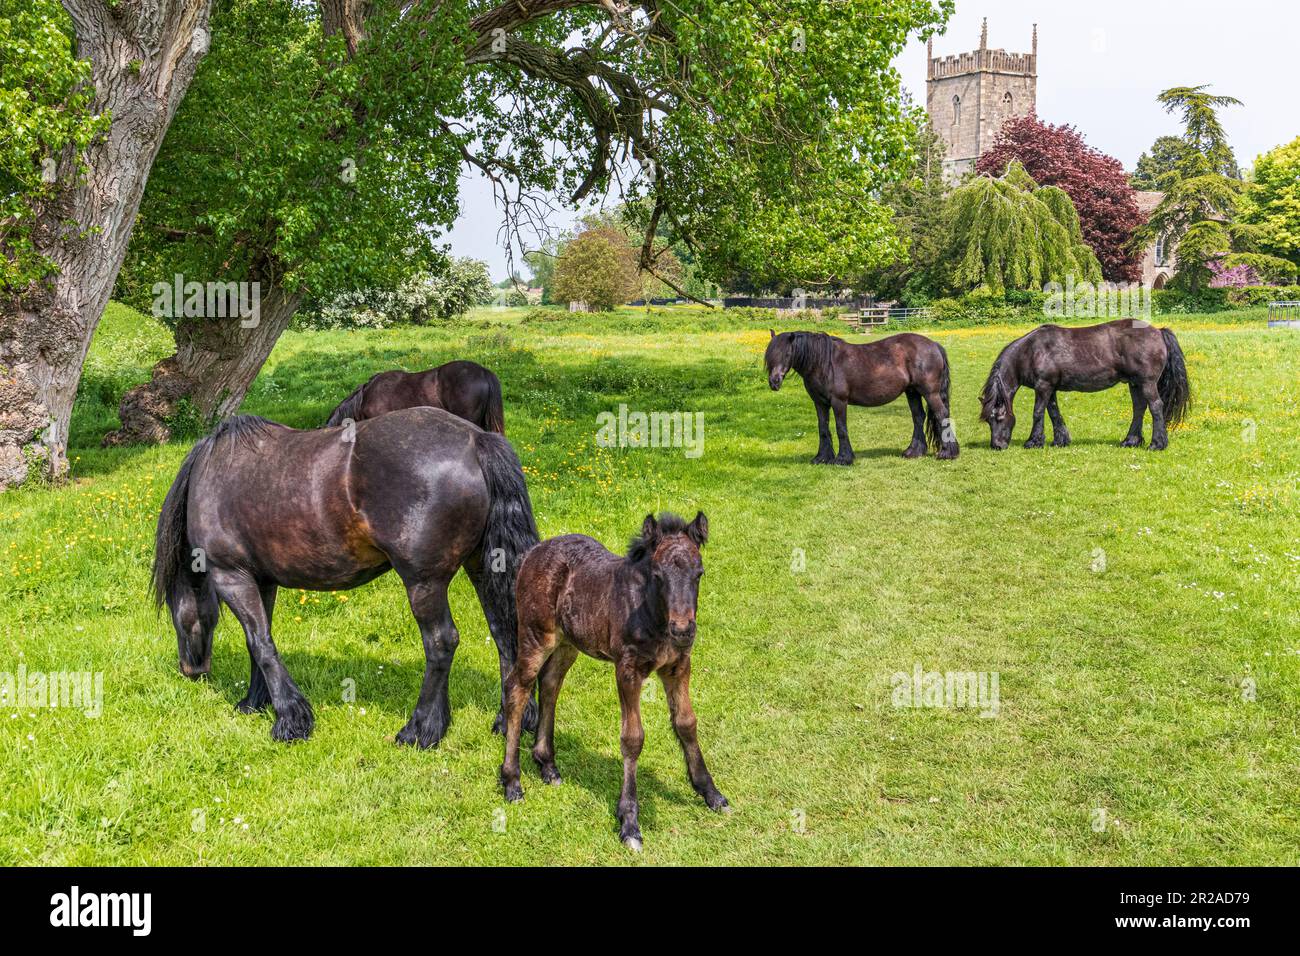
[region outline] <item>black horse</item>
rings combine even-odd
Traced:
[[[442,408],[488,431],[505,434],[501,383],[490,369],[471,361],[458,360],[421,372],[394,370],[378,373],[356,389],[333,410],[326,426],[342,425],[347,418],[357,422],[400,409],[421,406]]]
[[[1124,319],[1086,327],[1069,328],[1044,324],[1007,345],[996,360],[981,394],[981,419],[990,425],[992,448],[1002,450],[1008,446],[1015,423],[1013,405],[1016,391],[1023,385],[1034,389],[1035,399],[1033,427],[1024,447],[1044,447],[1044,412],[1052,418],[1054,446],[1066,446],[1072,441],[1056,401],[1057,391],[1101,392],[1123,381],[1129,385],[1134,415],[1122,447],[1139,447],[1143,441],[1143,418],[1149,408],[1152,420],[1151,451],[1164,450],[1168,443],[1167,424],[1180,424],[1190,406],[1191,395],[1184,355],[1171,329],[1158,329],[1143,320]]]
[[[772,331],[765,358],[770,388],[778,390],[790,369],[799,373],[818,413],[819,447],[813,463],[850,465],[855,457],[847,431],[847,405],[872,407],[886,404],[906,394],[914,426],[912,442],[903,453],[908,459],[926,455],[927,447],[936,448],[940,459],[954,459],[960,452],[949,415],[950,368],[945,350],[937,343],[919,334],[903,333],[865,344],[851,344],[825,333],[800,331],[777,334]],[[840,454],[835,455],[829,427],[829,412],[834,411]]]
[[[498,649],[502,684],[514,665],[516,641],[515,575],[523,554],[539,540],[520,463],[508,442],[440,409],[421,407],[398,411],[347,427],[300,431],[247,415],[226,421],[192,448],[167,495],[158,521],[152,583],[155,600],[169,608],[176,631],[181,671],[193,679],[209,672],[213,633],[222,601],[230,608],[244,629],[252,665],[248,692],[237,708],[245,714],[274,707],[273,737],[281,742],[307,738],[314,727],[313,710],[285,668],[271,636],[271,620],[278,587],[335,590],[353,589],[393,569],[402,579],[423,640],[427,664],[418,703],[397,741],[427,747],[437,744],[449,726],[448,675],[459,636],[448,605],[447,587],[462,565],[475,588]],[[525,717],[535,726],[534,704]],[[496,731],[503,726],[503,711],[498,713]]]

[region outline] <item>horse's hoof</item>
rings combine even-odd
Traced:
[[[706,803],[709,808],[715,812],[730,813],[731,811],[729,803],[723,794],[715,790],[715,791],[705,797]]]
[[[517,780],[504,786],[504,795],[507,802],[516,803],[522,801],[524,797],[524,792],[522,786]]]
[[[416,746],[421,749],[429,749],[437,746],[445,735],[447,728],[446,724],[440,727],[435,724],[418,723],[413,719],[399,731],[395,738],[397,744],[405,746]]]
[[[1120,444],[1120,447],[1127,448],[1140,447],[1142,444],[1142,437],[1134,438],[1125,438]]]
[[[236,712],[247,715],[263,712],[270,706],[269,701],[261,703],[253,702],[247,696],[235,705]]]
[[[1148,447],[1148,451],[1164,451],[1167,447],[1167,442],[1159,443],[1153,441]]]
[[[276,711],[276,719],[272,727],[271,734],[274,740],[281,742],[289,742],[308,739],[314,727],[314,715],[310,706],[305,700],[292,702],[282,709]]]
[[[1035,449],[1044,447],[1044,443],[1043,439],[1029,439],[1024,443],[1023,447],[1027,449]]]
[[[936,457],[940,460],[955,460],[959,455],[959,451],[958,447],[954,446],[941,448]]]
[[[829,456],[817,455],[810,462],[815,465],[831,464],[833,459]]]
[[[914,446],[910,446],[904,451],[902,456],[906,459],[913,459],[922,457],[926,454],[926,450],[923,448],[918,449]]]
[[[837,456],[834,460],[834,464],[842,466],[851,466],[855,460],[854,456]]]
[[[630,836],[623,839],[624,845],[631,851],[635,853],[642,853],[643,845],[641,838],[634,836]]]
[[[540,776],[544,783],[551,786],[557,786],[562,783],[562,779],[557,769],[552,765],[545,765],[540,767]]]

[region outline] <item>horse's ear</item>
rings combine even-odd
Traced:
[[[644,520],[641,533],[641,537],[648,542],[653,541],[657,534],[658,526],[657,522],[653,514],[647,514]]]
[[[776,336],[774,329],[769,329],[771,338],[775,338]]]
[[[707,541],[708,535],[708,520],[705,514],[700,510],[693,521],[687,526],[686,531],[689,538],[695,543],[697,547],[703,547]]]

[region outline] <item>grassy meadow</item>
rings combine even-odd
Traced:
[[[583,657],[570,672],[557,712],[557,759],[565,784],[546,788],[523,755],[524,802],[506,806],[496,781],[502,743],[488,731],[498,702],[496,654],[468,580],[457,577],[451,601],[462,639],[451,677],[453,727],[436,751],[393,745],[414,704],[424,665],[418,633],[395,575],[342,595],[281,591],[273,632],[289,669],[317,712],[314,738],[289,747],[270,740],[271,715],[237,715],[250,668],[241,631],[227,612],[217,630],[211,679],[197,684],[179,675],[171,624],[146,599],[155,515],[191,440],[159,448],[99,449],[121,393],[171,348],[169,334],[151,320],[114,304],[95,337],[73,423],[71,482],[0,495],[0,670],[103,672],[103,715],[6,705],[0,711],[0,864],[1297,864],[1300,829],[1300,332],[1263,329],[1262,316],[1167,316],[1186,352],[1195,398],[1190,418],[1163,454],[1117,448],[1131,415],[1127,389],[1060,398],[1073,446],[1025,451],[1033,395],[1021,392],[1012,449],[992,453],[975,398],[997,351],[1024,327],[932,328],[953,362],[953,411],[963,452],[956,462],[901,459],[911,431],[905,402],[848,413],[857,464],[814,468],[815,412],[795,375],[774,395],[761,368],[769,324],[691,309],[540,319],[523,310],[485,311],[447,326],[284,335],[244,408],[300,428],[317,426],[339,400],[374,371],[470,358],[494,368],[504,383],[507,432],[523,460],[543,536],[582,531],[620,551],[648,510],[709,514],[693,690],[705,757],[735,813],[713,815],[690,789],[658,685],[642,706],[648,736],[639,771],[644,854],[633,856],[618,843],[614,809],[619,789],[618,708],[611,667]],[[598,448],[596,417],[624,403],[638,411],[703,412],[704,454],[690,459],[678,448]],[[890,675],[922,670],[998,674],[997,716],[964,707],[894,707]]]

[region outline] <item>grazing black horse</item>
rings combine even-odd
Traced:
[[[937,343],[919,334],[903,333],[865,344],[851,344],[825,333],[801,331],[772,334],[765,357],[770,387],[778,391],[789,370],[798,372],[817,410],[820,447],[812,463],[849,465],[855,460],[847,430],[847,405],[871,407],[887,404],[905,393],[914,425],[912,442],[903,453],[908,458],[925,456],[928,447],[937,448],[939,459],[954,459],[960,452],[949,415],[950,368],[945,350]],[[828,421],[830,411],[834,411],[840,451],[835,456]]]
[[[353,589],[393,569],[402,579],[424,643],[426,668],[418,703],[397,741],[427,747],[437,744],[449,726],[448,675],[459,636],[448,605],[447,587],[462,565],[475,588],[497,646],[503,685],[515,659],[515,572],[523,554],[539,540],[519,460],[508,442],[440,409],[421,407],[398,411],[345,428],[299,431],[257,417],[241,416],[224,422],[189,453],[166,497],[158,522],[152,588],[157,603],[169,607],[177,635],[181,671],[193,679],[209,672],[213,633],[222,601],[232,610],[244,630],[252,666],[248,692],[237,708],[245,714],[274,707],[273,737],[281,742],[307,738],[314,727],[313,710],[285,668],[271,636],[271,620],[278,587],[330,590]]]
[[[1066,446],[1072,441],[1056,401],[1057,391],[1101,392],[1123,381],[1129,385],[1134,417],[1121,447],[1138,447],[1143,443],[1143,416],[1148,408],[1152,418],[1152,437],[1149,450],[1164,450],[1168,443],[1167,424],[1180,424],[1190,404],[1191,396],[1184,356],[1171,329],[1158,329],[1141,320],[1124,319],[1086,327],[1041,326],[1008,344],[996,360],[981,394],[981,419],[990,425],[992,449],[1003,450],[1008,446],[1015,423],[1013,405],[1016,392],[1021,385],[1034,389],[1035,399],[1033,427],[1024,447],[1044,447],[1044,412],[1052,418],[1054,446]]]
[[[400,409],[421,406],[442,408],[488,431],[505,434],[501,383],[490,369],[471,361],[453,361],[422,372],[389,371],[378,373],[356,389],[335,408],[327,421],[327,426],[342,425],[347,418],[357,422]]]
[[[729,805],[709,775],[697,738],[696,721],[689,695],[691,652],[695,638],[699,580],[704,572],[700,551],[708,536],[708,520],[701,511],[689,525],[676,515],[646,516],[640,537],[633,540],[626,557],[617,556],[590,537],[573,534],[550,539],[528,553],[518,574],[519,641],[517,662],[507,681],[505,755],[500,774],[507,800],[523,799],[518,771],[521,715],[534,680],[539,684],[540,715],[533,754],[546,784],[562,782],[554,761],[554,722],[556,702],[566,674],[580,652],[613,663],[622,714],[620,741],[623,760],[623,783],[617,809],[621,840],[635,852],[641,849],[635,770],[644,739],[639,706],[643,682],[656,672],[665,688],[669,714],[684,754],[690,783],[712,810],[724,811]]]

